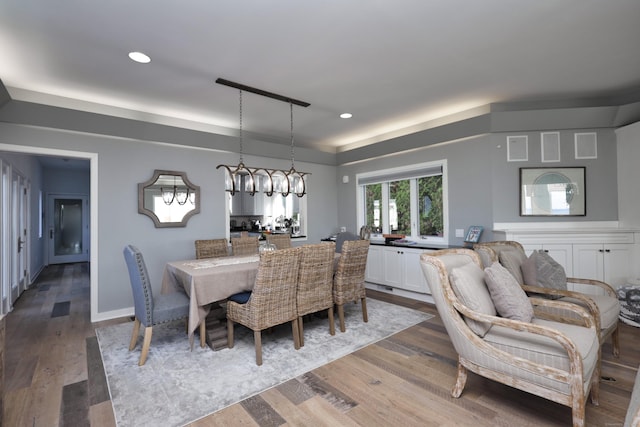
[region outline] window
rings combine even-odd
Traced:
[[[446,220],[447,216],[446,193],[446,161],[439,161],[357,175],[359,191],[359,216],[361,224],[371,226],[374,236],[382,237],[382,233],[403,234],[409,239],[417,241],[425,240],[433,242],[446,243]]]

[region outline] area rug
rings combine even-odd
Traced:
[[[336,335],[330,336],[327,318],[313,317],[304,323],[305,345],[297,352],[293,346],[290,324],[276,328],[269,333],[263,333],[263,366],[256,366],[253,332],[239,325],[235,325],[235,345],[233,349],[224,348],[215,352],[208,348],[200,348],[197,344],[190,352],[188,339],[184,331],[184,322],[176,322],[154,328],[153,339],[146,364],[141,367],[137,366],[142,338],[135,350],[129,353],[128,348],[132,326],[131,322],[97,329],[96,333],[107,379],[116,421],[118,427],[135,426],[181,426],[278,385],[432,317],[428,314],[369,298],[367,302],[369,321],[364,324],[360,305],[350,304],[345,305],[346,333],[340,332],[336,315]]]

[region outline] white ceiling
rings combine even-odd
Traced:
[[[230,1],[122,0],[0,0],[0,78],[13,98],[193,128],[232,133],[238,126],[238,90],[213,83],[219,77],[311,103],[309,108],[294,107],[294,131],[296,144],[340,151],[396,135],[430,120],[491,103],[609,97],[640,89],[640,0],[358,0],[342,1],[258,0]],[[244,131],[275,141],[289,144],[290,116],[288,104],[245,92],[243,121]],[[153,60],[144,65],[131,62],[126,55],[135,49],[147,53]],[[338,119],[341,112],[352,112],[353,119]]]

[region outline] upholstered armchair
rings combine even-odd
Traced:
[[[451,393],[454,398],[460,397],[469,371],[490,379],[570,407],[574,426],[584,426],[586,397],[591,393],[593,403],[597,404],[600,369],[600,349],[597,332],[591,315],[581,307],[569,303],[528,297],[506,270],[498,264],[493,270],[500,268],[505,272],[494,277],[493,281],[511,280],[510,286],[501,285],[506,294],[517,299],[517,305],[503,295],[499,299],[493,285],[490,292],[484,279],[489,277],[487,272],[482,270],[479,255],[470,249],[450,249],[421,254],[421,266],[439,314],[458,355],[458,369],[456,382]],[[529,306],[529,319],[516,319],[525,312],[526,304],[553,306],[574,311],[581,320],[582,325],[564,323],[532,316],[533,312]],[[515,316],[509,314],[507,309],[514,309]]]
[[[133,350],[136,346],[141,323],[145,327],[143,344],[138,366],[144,365],[148,355],[152,336],[153,326],[179,319],[188,318],[189,310],[189,299],[184,292],[175,292],[154,297],[146,266],[141,252],[135,246],[129,245],[124,248],[124,256],[128,270],[133,294],[135,310],[135,320],[129,350]]]
[[[527,293],[534,294],[547,295],[562,301],[577,304],[587,309],[595,318],[596,326],[600,332],[600,338],[601,344],[605,342],[607,338],[611,336],[613,353],[617,358],[619,354],[619,340],[618,323],[620,311],[620,305],[615,291],[609,284],[596,280],[567,277],[565,288],[577,284],[587,289],[591,288],[588,293],[567,289],[554,289],[547,287],[542,287],[535,283],[526,283],[522,270],[523,263],[527,258],[525,251],[520,243],[513,241],[496,241],[475,244],[474,249],[480,256],[482,263],[486,267],[497,261],[501,263],[514,277]],[[554,310],[555,315],[559,317],[570,315],[570,313]],[[544,307],[542,310],[550,311]]]

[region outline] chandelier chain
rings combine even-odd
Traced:
[[[293,104],[294,103],[290,102],[290,131],[291,137],[290,135],[291,143],[291,151],[292,169],[294,169],[294,154],[295,156],[294,147],[294,140],[293,119]]]
[[[240,137],[239,149],[240,153],[239,154],[239,158],[241,165],[243,162],[243,111],[242,94],[242,90],[239,90],[239,139]]]

